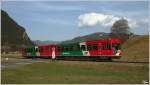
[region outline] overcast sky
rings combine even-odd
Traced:
[[[2,9],[8,13],[10,17],[12,17],[17,23],[25,28],[27,33],[32,40],[50,40],[59,41],[71,39],[75,37],[89,34],[97,32],[110,32],[110,29],[113,23],[117,20],[121,18],[124,18],[128,20],[131,31],[137,34],[144,34],[148,33],[148,1],[96,1],[66,1],[42,1],[3,1],[2,4]]]

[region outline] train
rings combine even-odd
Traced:
[[[58,44],[40,45],[35,46],[31,47],[25,48],[22,49],[22,55],[26,58],[49,58],[53,60],[58,59],[81,59],[86,60],[91,59],[95,60],[104,59],[112,61],[110,60],[115,59],[119,59],[121,56],[122,55],[121,44],[122,43],[121,40],[113,38],[114,39],[110,38],[112,39],[95,40],[81,42],[77,43],[63,44]]]

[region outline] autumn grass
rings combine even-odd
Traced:
[[[53,83],[62,84],[104,84],[106,83],[111,84],[125,84],[131,83],[133,84],[138,83],[142,83],[143,80],[148,80],[148,64],[137,65],[125,63],[121,64],[112,62],[99,62],[73,61],[56,61],[52,62],[48,62],[36,63],[25,65],[21,67],[12,68],[8,68],[2,69],[2,75],[1,80],[3,84],[22,84],[20,83],[27,84],[55,84]]]
[[[144,36],[132,38],[126,41],[122,46],[122,52],[123,50],[122,55],[123,57],[118,61],[122,61],[135,62],[149,62],[149,36],[147,35]]]

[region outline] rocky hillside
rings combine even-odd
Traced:
[[[34,45],[28,36],[24,28],[16,23],[5,11],[1,10],[1,38],[2,52],[6,52],[15,51],[19,50],[21,47],[31,46]]]
[[[148,62],[149,60],[149,36],[147,35],[143,35],[145,36],[140,36],[131,38],[125,42],[122,46],[123,54],[122,53],[122,58],[120,59],[121,61],[136,62]]]

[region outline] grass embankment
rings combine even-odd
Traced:
[[[147,35],[144,36],[136,37],[130,39],[123,44],[122,47],[123,53],[122,51],[123,55],[122,53],[122,58],[120,59],[121,61],[136,62],[149,62],[149,36]]]
[[[24,58],[21,53],[17,53],[13,54],[9,53],[10,54],[3,54],[2,53],[1,58],[15,58],[20,59]]]
[[[148,80],[148,66],[147,64],[143,65],[145,64],[140,65],[127,63],[128,64],[123,63],[103,62],[88,62],[82,61],[84,62],[76,61],[58,61],[54,62],[51,62],[35,63],[23,66],[18,68],[19,67],[13,68],[8,68],[2,69],[2,83],[8,84],[10,83],[14,84],[25,83],[23,84],[30,83],[28,84],[35,83],[39,84],[41,83],[45,84],[52,83],[50,84],[57,83],[86,83],[84,84],[93,83],[101,83],[99,84],[108,83],[142,83],[143,80]]]

